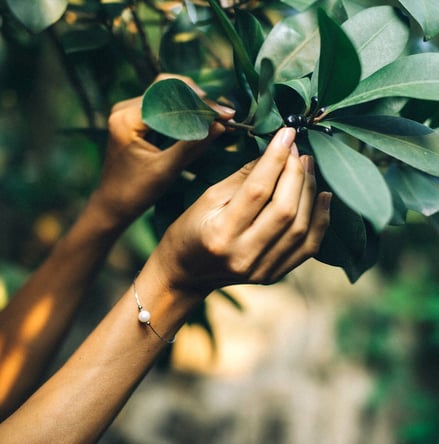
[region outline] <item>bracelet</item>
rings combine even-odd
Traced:
[[[150,312],[144,309],[140,302],[136,287],[136,278],[134,278],[133,282],[133,286],[134,296],[137,304],[138,312],[139,310],[138,318],[139,322],[148,326],[159,339],[164,342],[168,344],[172,344],[176,341],[176,337],[169,339],[165,338],[159,334],[151,324],[150,321],[150,316],[151,318]]]

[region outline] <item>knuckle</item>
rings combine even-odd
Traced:
[[[244,254],[240,254],[238,255],[234,255],[229,258],[227,264],[229,270],[232,274],[237,275],[246,279],[250,274],[252,267],[252,262],[248,256]]]
[[[252,183],[251,186],[247,186],[247,194],[250,200],[258,202],[267,200],[271,195],[271,193],[269,189],[262,183]]]

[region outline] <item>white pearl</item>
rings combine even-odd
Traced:
[[[146,310],[141,310],[138,315],[138,320],[142,323],[148,323],[150,319],[150,312]]]

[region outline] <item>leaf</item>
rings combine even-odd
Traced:
[[[428,40],[436,36],[439,32],[439,3],[435,0],[399,0],[400,2],[415,19],[421,27],[424,33],[425,39]]]
[[[283,120],[278,111],[273,98],[273,85],[272,81],[274,73],[274,68],[272,62],[268,59],[264,59],[261,64],[260,79],[259,86],[260,95],[258,99],[258,104],[254,118],[255,119],[253,132],[258,135],[270,133],[282,126]]]
[[[399,195],[407,208],[420,213],[426,216],[431,216],[439,211],[439,178],[425,174],[410,167],[402,165],[392,165],[386,173],[386,180]]]
[[[276,93],[279,89],[279,101],[285,98],[289,103],[285,103],[285,110],[286,114],[291,113],[299,113],[309,109],[311,104],[311,84],[309,78],[305,77],[300,79],[293,79],[289,81],[283,81],[275,83]],[[299,96],[301,100],[295,99],[297,100],[291,100],[291,94],[285,94],[289,97],[284,97],[284,94],[280,94],[286,89],[293,90],[295,94]]]
[[[322,134],[316,131],[309,131],[309,139],[324,178],[341,200],[354,210],[369,220],[377,230],[382,230],[389,221],[393,212],[391,195],[384,179],[376,167],[369,159],[355,151],[336,138]]]
[[[142,119],[149,127],[160,133],[172,138],[182,140],[200,140],[205,138],[208,134],[210,125],[216,116],[216,112],[206,105],[196,94],[193,90],[182,81],[177,79],[166,79],[151,85],[144,94],[142,104]]]
[[[371,74],[386,65],[394,61],[403,51],[407,43],[409,36],[409,28],[397,14],[394,8],[387,6],[379,6],[365,9],[347,21],[343,23],[342,28],[350,38],[356,49],[360,59],[362,72],[362,78],[366,78]]]
[[[288,81],[294,78],[299,78],[309,74],[313,70],[319,54],[319,40],[318,27],[314,11],[308,11],[303,13],[297,14],[286,18],[282,20],[274,26],[266,38],[258,55],[255,66],[259,69],[261,61],[265,58],[269,58],[273,63],[276,70],[274,80],[277,82]]]
[[[258,53],[264,41],[264,35],[262,27],[258,20],[251,14],[241,9],[236,9],[235,14],[235,27],[249,56],[252,63],[254,63]]]
[[[378,255],[378,250],[377,246],[378,242],[377,235],[363,219],[362,217],[353,211],[334,195],[331,202],[331,219],[330,224],[326,232],[318,253],[315,258],[324,263],[335,266],[342,267],[349,279],[351,283],[355,283],[362,274],[376,263]]]
[[[363,103],[385,97],[397,96],[415,98],[430,100],[439,100],[439,53],[424,53],[401,57],[390,64],[382,68],[360,82],[358,86],[352,94],[343,100],[334,105],[330,105],[327,110],[328,113],[338,109]]]
[[[398,117],[386,116],[354,116],[330,121],[331,125],[355,137],[389,155],[427,173],[434,175],[439,175],[439,133],[436,132],[424,125],[408,119]]]
[[[320,53],[318,75],[318,100],[320,106],[324,106],[338,102],[350,94],[356,87],[360,81],[361,71],[360,61],[353,44],[338,24],[333,21],[322,9],[318,9],[318,15],[320,34]]]
[[[316,0],[281,0],[282,2],[295,9],[298,11],[303,11],[309,8],[318,1]]]
[[[238,33],[219,3],[218,0],[208,0],[209,4],[216,16],[222,28],[225,35],[228,39],[233,47],[234,53],[238,60],[246,77],[254,96],[257,97],[258,75],[254,68],[249,55]]]
[[[30,1],[26,0],[7,0],[8,6],[21,23],[32,32],[37,33],[42,31],[59,20],[64,13],[68,5],[68,0],[34,0]]]

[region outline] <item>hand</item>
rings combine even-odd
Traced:
[[[142,213],[160,197],[188,164],[202,153],[213,140],[225,131],[224,127],[216,122],[212,124],[208,137],[204,140],[187,142],[179,141],[166,150],[162,150],[143,139],[150,129],[141,120],[141,96],[117,104],[113,107],[109,120],[109,136],[108,149],[100,185],[94,194],[94,202],[102,208],[106,217],[116,225],[125,226]],[[233,117],[234,111],[207,100],[210,106],[218,112],[220,119],[228,120]],[[192,87],[196,93],[203,97],[204,93],[190,78],[179,76],[173,76],[162,74],[155,81],[159,81],[169,77],[178,77]]]
[[[294,140],[296,132],[290,128],[284,128],[277,133],[261,158],[245,166],[239,171],[211,188],[170,227],[151,258],[157,262],[163,271],[162,277],[170,288],[200,292],[204,296],[213,289],[232,284],[245,283],[273,283],[307,259],[317,253],[329,222],[330,193],[322,192],[316,197],[316,186],[312,156],[299,156]]]

